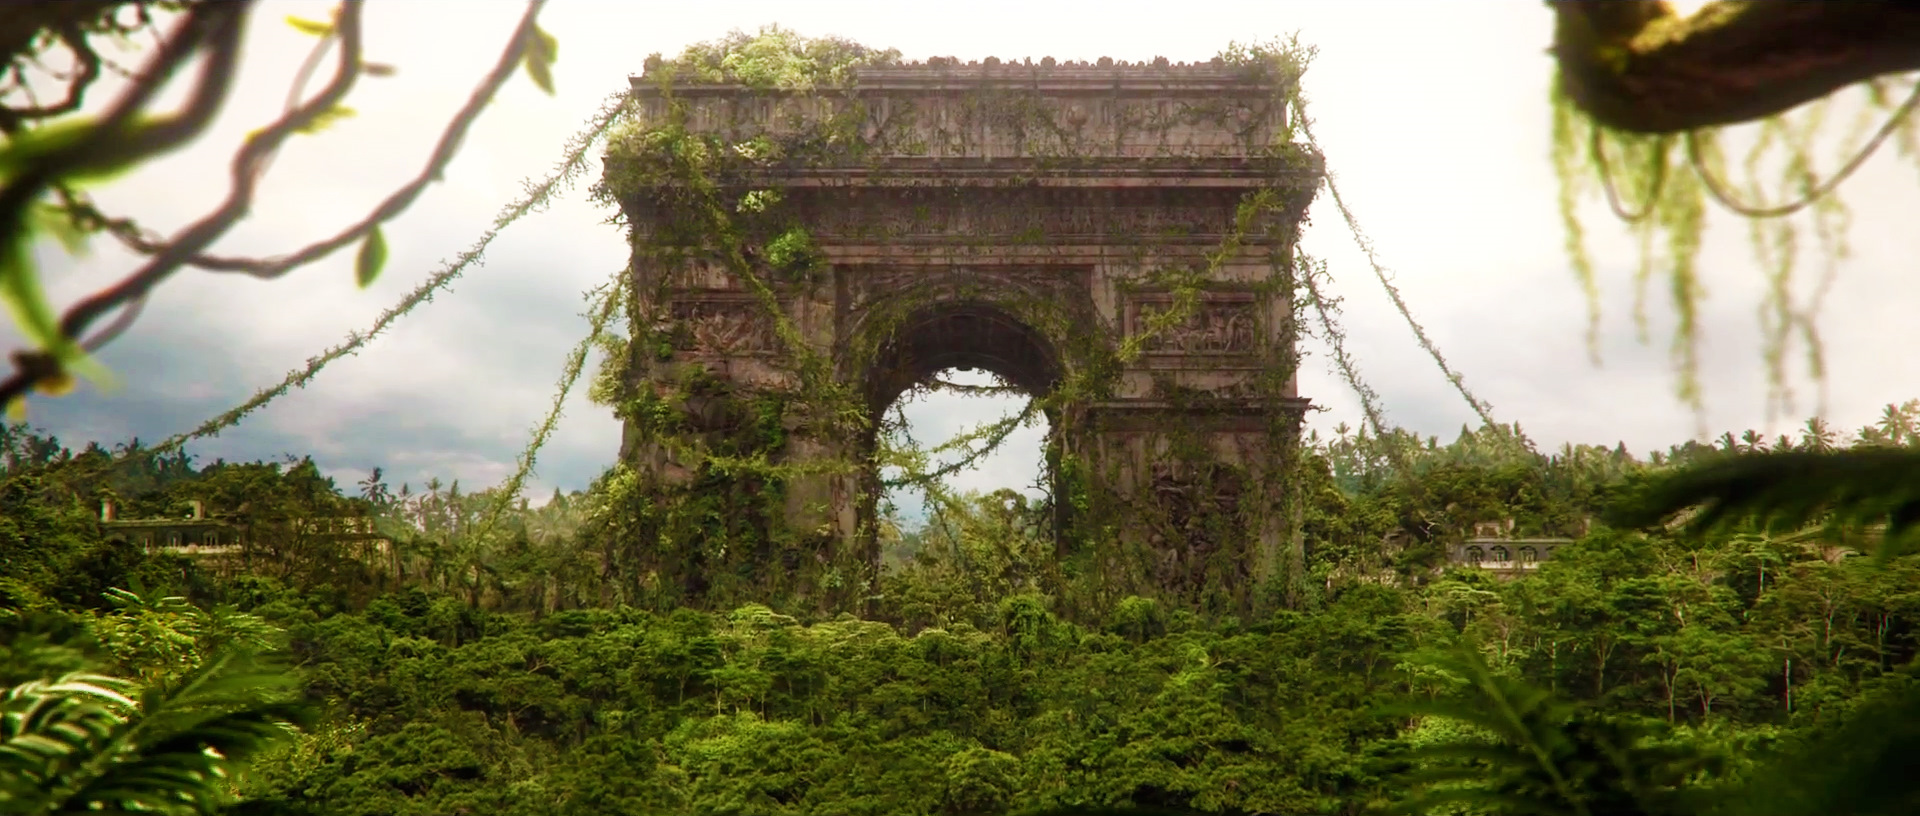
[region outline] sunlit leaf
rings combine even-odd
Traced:
[[[381,229],[376,225],[363,243],[357,256],[355,271],[357,285],[362,288],[369,286],[376,279],[387,259],[388,252]]]
[[[54,310],[41,287],[37,272],[32,263],[29,251],[30,233],[25,228],[0,228],[5,245],[0,251],[0,299],[4,301],[16,324],[29,341],[40,347],[57,350],[62,344],[71,345],[60,330]]]
[[[84,256],[90,248],[89,233],[75,224],[65,208],[57,205],[41,202],[32,207],[30,230],[36,233],[50,235],[56,239],[70,255]]]
[[[63,372],[44,378],[35,384],[35,389],[50,396],[63,396],[72,392],[75,386],[75,379],[69,374]]]
[[[0,148],[0,181],[10,180],[49,157],[71,149],[94,134],[99,122],[92,119],[74,119],[13,134]],[[131,169],[139,151],[113,148],[122,145],[137,144],[158,120],[149,116],[127,125],[118,139],[85,151],[56,182],[70,185],[107,181]]]
[[[289,15],[286,19],[287,24],[302,33],[314,36],[327,36],[333,33],[334,27],[329,24]]]
[[[550,34],[535,26],[531,31],[528,40],[524,46],[524,55],[527,71],[534,82],[546,94],[551,95],[555,94],[551,71],[551,67],[557,57],[557,40]]]
[[[318,133],[339,120],[354,117],[358,113],[352,108],[342,105],[336,105],[317,114],[313,120],[301,127],[297,128],[297,132],[309,134]]]
[[[557,39],[553,36],[536,25],[533,29],[533,35],[546,60],[550,63],[557,58]]]
[[[77,374],[104,387],[110,387],[113,379],[104,368],[90,358],[78,343],[64,334],[55,311],[43,290],[29,250],[34,234],[23,224],[0,225],[0,261],[0,295],[20,332],[35,345],[52,355],[64,370]],[[24,404],[7,406],[9,411],[24,411]]]

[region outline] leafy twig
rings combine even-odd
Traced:
[[[340,64],[331,82],[313,99],[249,138],[232,163],[232,183],[227,201],[157,251],[146,265],[114,286],[84,299],[70,308],[58,326],[64,344],[82,335],[93,321],[112,308],[142,296],[182,266],[191,264],[223,271],[241,271],[260,277],[276,277],[362,239],[375,240],[379,224],[399,214],[444,170],[472,122],[524,60],[526,45],[536,39],[535,19],[545,0],[533,0],[499,61],[445,131],[425,169],[361,221],[338,234],[285,257],[263,261],[200,257],[200,253],[248,213],[263,164],[289,135],[309,127],[338,106],[363,68],[359,24],[361,3],[345,3],[336,29],[340,39]],[[16,373],[0,384],[0,405],[10,405],[42,378],[60,373],[63,355],[46,352],[16,353]],[[47,185],[63,174],[48,174]],[[237,51],[237,26],[232,45]]]
[[[429,301],[471,267],[482,262],[487,248],[500,232],[523,217],[544,207],[555,193],[569,186],[587,167],[590,152],[626,109],[627,93],[613,93],[586,126],[569,140],[565,154],[543,181],[525,184],[522,197],[506,206],[497,214],[491,227],[470,248],[443,264],[439,270],[376,318],[368,330],[353,332],[342,342],[309,359],[304,367],[292,370],[277,384],[260,390],[243,403],[202,423],[195,429],[175,435],[149,448],[141,449],[115,464],[125,464],[135,457],[151,457],[165,453],[197,439],[214,436],[290,390],[304,387],[329,363],[359,351],[414,308]]]
[[[1415,335],[1417,340],[1433,359],[1443,374],[1473,409],[1485,425],[1494,426],[1490,405],[1478,398],[1466,388],[1463,377],[1450,366],[1419,323],[1414,318],[1399,291],[1378,259],[1374,248],[1341,196],[1333,176],[1329,174],[1324,178],[1328,191],[1356,243],[1365,255],[1375,275]],[[1299,126],[1309,143],[1317,146],[1311,128],[1311,120],[1302,111],[1299,117]]]
[[[94,124],[14,138],[0,154],[6,166],[5,186],[0,188],[0,233],[8,244],[0,249],[0,290],[29,338],[45,346],[43,352],[15,352],[16,373],[0,385],[0,406],[9,406],[33,384],[61,377],[64,366],[82,361],[77,330],[56,325],[27,255],[29,209],[54,184],[78,176],[111,172],[186,143],[204,128],[223,102],[237,63],[239,43],[250,1],[195,6],[125,94]],[[199,79],[180,113],[150,122],[135,121],[163,85],[204,45],[208,48]]]

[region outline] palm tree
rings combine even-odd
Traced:
[[[1878,425],[1865,425],[1858,430],[1853,445],[1858,446],[1892,446],[1896,444],[1891,439]]]
[[[1819,452],[1831,451],[1837,446],[1838,434],[1820,417],[1813,417],[1808,419],[1803,427],[1801,443],[1802,449]]]
[[[1882,417],[1877,427],[1889,440],[1891,444],[1898,445],[1907,444],[1914,440],[1914,431],[1915,409],[1920,407],[1920,401],[1910,401],[1903,405],[1888,404],[1884,409]]]
[[[376,512],[384,511],[392,502],[394,498],[383,478],[384,474],[382,468],[375,466],[364,480],[358,483],[360,490],[360,497],[372,504]]]

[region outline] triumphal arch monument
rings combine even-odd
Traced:
[[[902,393],[947,368],[984,368],[1039,399],[1051,423],[1047,454],[1059,560],[1039,590],[1078,585],[1084,598],[1160,597],[1179,605],[1248,609],[1276,603],[1300,577],[1301,555],[1289,478],[1306,401],[1296,391],[1294,242],[1323,170],[1318,156],[1289,138],[1295,73],[1271,62],[1143,63],[964,62],[862,64],[804,84],[739,81],[653,60],[632,83],[634,122],[613,137],[601,191],[619,203],[634,251],[627,305],[632,322],[621,411],[637,514],[632,560],[648,587],[689,604],[775,597],[844,605],[876,593],[877,420]]]

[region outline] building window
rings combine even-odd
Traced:
[[[1506,563],[1510,561],[1510,552],[1503,546],[1497,546],[1492,549],[1492,556],[1494,561],[1501,563]]]
[[[1484,560],[1484,552],[1480,547],[1474,546],[1466,549],[1466,559],[1468,564],[1474,566],[1479,566]]]
[[[1519,552],[1522,565],[1533,565],[1537,560],[1537,551],[1530,546],[1520,548]]]

